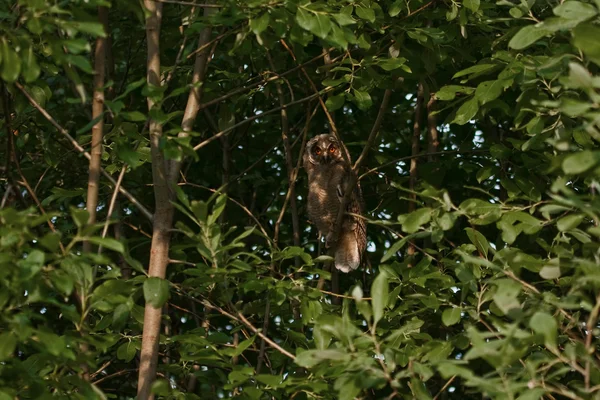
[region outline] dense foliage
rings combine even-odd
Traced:
[[[165,398],[324,399],[462,398],[577,399],[600,398],[600,226],[600,71],[600,1],[360,0],[220,0],[215,4],[165,0],[161,2],[0,0],[1,163],[0,246],[0,400],[46,398],[134,398],[144,370],[141,354],[145,304],[163,309],[161,331],[158,349],[158,370],[148,376],[154,394]],[[359,172],[368,222],[368,266],[349,274],[332,273],[316,232],[305,216],[306,174],[297,168],[306,138],[336,128],[355,161],[363,149],[380,112],[384,118]],[[174,212],[165,280],[147,270],[158,240],[148,211],[171,206],[153,196],[161,181],[158,163],[183,162],[176,185],[168,188]],[[91,165],[76,144],[91,153],[92,127],[104,121],[97,218],[85,211]],[[147,81],[147,35],[148,3],[160,8],[160,86]],[[184,114],[190,91],[197,90],[200,111],[187,130]],[[91,111],[96,86],[104,95],[102,116]],[[192,84],[200,54],[209,60],[203,77]],[[391,96],[388,106],[379,108],[386,94]],[[108,10],[107,27],[98,16]],[[105,80],[94,83],[100,68]],[[121,186],[129,195],[115,195]]]

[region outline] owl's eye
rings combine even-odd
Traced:
[[[322,151],[319,147],[315,147],[314,149],[314,153],[317,155],[320,155]]]
[[[328,150],[330,153],[334,153],[336,151],[336,147],[334,145],[330,145],[328,149]]]

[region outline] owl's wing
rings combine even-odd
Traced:
[[[345,220],[344,228],[354,230],[358,245],[361,252],[366,246],[366,224],[364,219],[352,216],[348,216]],[[361,187],[358,181],[353,190],[353,193],[346,208],[346,212],[363,216],[364,205]],[[340,201],[344,198],[344,191],[347,185],[351,172],[352,171],[347,171],[344,175],[341,181],[337,186],[337,195]]]

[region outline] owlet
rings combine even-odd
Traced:
[[[331,243],[327,243],[333,233],[333,226],[337,217],[340,205],[351,173],[351,166],[347,164],[343,156],[342,151],[346,153],[348,161],[350,160],[349,154],[345,146],[337,141],[334,135],[322,134],[311,139],[307,144],[303,158],[303,166],[308,175],[308,195],[307,206],[309,219],[316,225],[320,233],[326,237],[326,247],[330,247]],[[357,268],[361,263],[366,244],[366,225],[364,220],[350,215],[345,215],[338,240],[333,244],[335,266],[339,271],[348,272]],[[357,184],[351,197],[346,211],[355,214],[362,215],[363,207],[363,201],[360,186]]]

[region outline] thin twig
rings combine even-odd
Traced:
[[[433,399],[433,400],[437,400],[440,395],[446,390],[455,379],[456,377],[456,375],[455,375],[448,379],[448,380],[445,384],[435,396]]]
[[[304,103],[313,99],[319,96],[319,94],[314,94],[304,98],[288,103],[283,106],[277,107],[254,116],[248,118],[214,135],[200,143],[193,148],[196,151],[205,146],[224,135],[245,124],[270,114],[292,106]],[[334,89],[332,88],[328,88],[323,91],[324,93]]]
[[[296,357],[269,338],[257,328],[250,323],[242,314],[238,312],[236,316],[224,310],[220,307],[216,306],[212,304],[206,300],[198,300],[194,299],[192,300],[197,301],[202,304],[206,307],[210,309],[214,310],[231,319],[235,321],[241,322],[249,328],[253,332],[263,339],[272,347],[277,350],[282,354],[293,360],[295,360]]]
[[[256,374],[260,374],[261,369],[264,362],[266,349],[266,338],[261,338],[260,348],[256,366]],[[263,322],[262,332],[266,334],[268,330],[270,318],[270,305],[271,303],[269,298],[267,298],[265,308]]]
[[[201,110],[210,106],[221,102],[228,99],[233,96],[237,94],[243,93],[257,86],[264,85],[272,81],[274,81],[292,73],[324,57],[324,54],[320,54],[304,63],[293,68],[287,71],[271,77],[267,78],[246,86],[234,90],[224,95],[209,101],[203,103],[200,107]]]
[[[127,168],[127,164],[124,164],[120,173],[117,180],[116,185],[113,191],[107,213],[106,220],[104,225],[102,234],[102,238],[105,238],[110,224],[110,220],[117,200],[117,195]],[[102,246],[99,246],[98,253],[101,254],[102,250]]]
[[[75,149],[89,160],[91,159],[91,155],[70,135],[68,131],[59,124],[56,121],[44,108],[39,105],[36,101],[25,89],[20,83],[16,82],[14,84],[25,96],[31,105],[41,113],[44,118],[59,131],[62,135],[66,137]],[[121,186],[119,190],[149,221],[153,219],[152,213],[144,206],[128,191]],[[101,172],[112,184],[116,186],[116,182],[112,176],[101,167]]]
[[[11,110],[10,101],[8,96],[8,92],[5,87],[4,83],[0,80],[2,83],[2,99],[5,122],[6,133],[9,147],[7,157],[7,165],[6,172],[9,176],[10,159],[13,161],[21,179],[18,183],[24,186],[31,197],[42,214],[46,216],[46,212],[35,192],[31,187],[28,181],[22,171],[17,155],[13,137],[14,133],[11,127]],[[57,230],[49,217],[46,222],[51,230],[56,233]],[[63,254],[65,254],[65,247],[59,240],[59,246]],[[16,187],[11,188],[17,193]],[[16,83],[14,84],[18,85],[20,84]]]
[[[592,353],[593,355],[594,348],[592,345],[593,334],[600,310],[600,293],[596,299],[596,303],[590,313],[588,320],[586,324],[586,328],[587,332],[585,340],[585,347],[590,357]],[[585,373],[584,377],[585,385],[586,390],[590,391],[591,367],[591,361],[588,359],[585,366]]]

